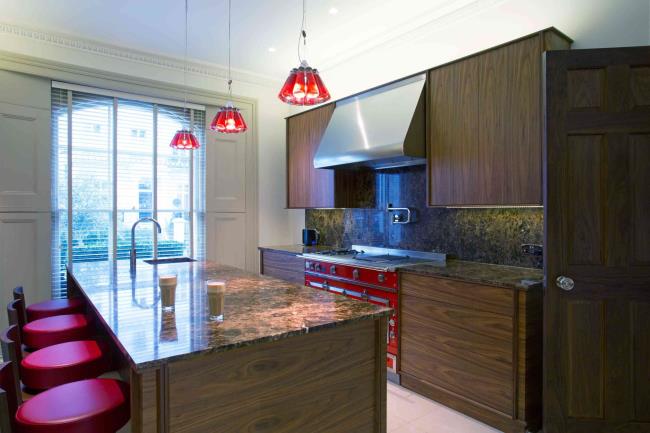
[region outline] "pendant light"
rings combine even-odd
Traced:
[[[229,100],[225,106],[222,106],[217,114],[211,122],[210,129],[214,130],[221,133],[242,133],[247,130],[247,126],[239,109],[235,107],[232,101],[232,92],[231,87],[232,83],[231,74],[231,0],[229,0],[228,3],[228,84]]]
[[[278,96],[282,101],[292,105],[313,105],[322,103],[330,99],[330,95],[321,78],[318,70],[309,66],[306,59],[302,59],[300,51],[300,42],[302,41],[306,52],[307,36],[305,29],[306,13],[305,0],[303,0],[302,22],[298,45],[298,57],[300,66],[291,70],[289,76],[280,91]]]
[[[190,150],[199,148],[200,144],[198,139],[193,133],[191,125],[186,125],[186,127],[176,132],[169,146],[176,149],[181,149]],[[184,86],[184,96],[183,115],[185,115],[187,108],[187,64],[188,30],[188,0],[185,0],[185,43],[183,80]]]

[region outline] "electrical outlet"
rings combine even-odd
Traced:
[[[535,244],[522,244],[521,246],[521,250],[522,254],[526,255],[535,256],[542,256],[543,254],[543,245]]]

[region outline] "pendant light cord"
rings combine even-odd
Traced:
[[[184,95],[183,116],[185,116],[187,109],[187,68],[188,46],[188,0],[185,0],[185,37],[184,60],[184,70],[183,79]],[[188,130],[191,130],[191,125],[188,124]]]
[[[304,47],[305,61],[307,56],[307,34],[305,29],[306,25],[306,0],[302,0],[302,14],[301,29],[299,34],[298,43],[298,58],[301,65],[303,61],[303,57],[301,55],[301,40],[303,43]]]
[[[232,91],[231,87],[232,83],[231,72],[231,0],[229,0],[228,3],[228,85],[229,99],[232,100]]]

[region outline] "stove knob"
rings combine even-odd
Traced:
[[[317,263],[315,266],[315,270],[318,272],[322,271],[321,270],[321,265]]]
[[[305,263],[305,269],[308,269],[309,271],[311,264],[311,262],[307,261]]]
[[[382,283],[385,281],[385,275],[380,273],[379,275],[378,273],[378,278],[377,276],[379,282]]]
[[[337,274],[336,273],[336,266],[332,265],[331,267],[330,265],[330,273],[333,275]]]
[[[359,271],[358,269],[354,269],[352,273],[352,275],[354,280],[358,280],[359,278]]]

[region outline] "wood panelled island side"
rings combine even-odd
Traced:
[[[344,433],[386,433],[386,318],[391,310],[211,262],[198,262],[150,265],[140,261],[135,275],[130,273],[128,260],[113,262],[77,263],[68,272],[68,291],[70,296],[84,296],[88,301],[88,314],[95,320],[98,332],[109,340],[116,368],[131,386],[131,428],[134,433],[254,432],[297,433],[311,432]],[[223,280],[226,284],[224,322],[211,322],[208,317],[206,286],[207,280]],[[178,282],[174,312],[161,309],[158,276],[177,273]]]

